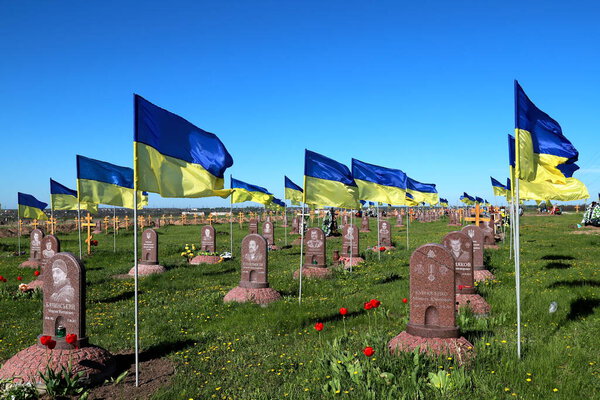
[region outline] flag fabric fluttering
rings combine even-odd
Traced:
[[[305,183],[304,187],[305,203],[312,204],[350,209],[357,209],[361,207],[358,201],[358,188],[348,167],[330,158],[309,150],[305,150]]]
[[[86,203],[104,204],[133,209],[134,205],[133,192],[133,169],[86,157],[77,154],[77,184],[80,203]],[[138,210],[149,203],[147,193],[138,192]]]
[[[460,201],[468,205],[473,205],[476,203],[476,199],[465,192],[464,191],[462,196],[460,196]]]
[[[231,203],[239,203],[247,201],[251,201],[266,205],[270,204],[274,197],[267,189],[256,185],[249,184],[231,177],[231,188],[233,192],[231,199]]]
[[[50,178],[51,210],[78,210],[78,200],[77,191],[69,188]],[[94,203],[84,202],[79,202],[79,209],[88,211],[92,214],[97,214],[98,210],[98,205]]]
[[[407,176],[407,192],[411,194],[417,203],[424,202],[433,205],[437,204],[439,201],[439,196],[435,184],[427,184],[419,182]]]
[[[561,127],[556,121],[535,106],[525,93],[517,81],[515,79],[515,132],[519,145],[519,163],[518,170],[520,179],[524,181],[549,181],[553,183],[566,183],[566,177],[559,166],[565,164],[574,164],[578,158],[578,152],[569,140],[563,135]],[[571,167],[562,167],[568,169]]]
[[[292,181],[286,176],[284,176],[284,189],[285,199],[290,200],[293,205],[299,205],[303,200],[303,189]]]
[[[440,206],[444,207],[448,207],[449,203],[447,199],[443,198],[440,198],[439,202]]]
[[[144,191],[158,193],[163,197],[180,197],[193,198],[214,196],[227,197],[230,192],[218,191],[224,188],[224,171],[233,165],[233,159],[219,138],[214,134],[200,129],[183,118],[149,102],[138,95],[134,95],[135,107],[134,162],[136,189]]]
[[[494,178],[490,177],[494,195],[497,196],[501,196],[505,197],[507,194],[507,187]]]
[[[408,206],[418,206],[419,204],[419,202],[415,200],[413,195],[407,192],[406,195],[406,199],[405,199],[407,207]]]
[[[18,192],[18,213],[20,218],[28,218],[40,220],[47,220],[48,216],[43,211],[49,204],[42,202],[38,200],[33,196],[29,194]]]
[[[407,176],[403,171],[366,163],[353,158],[352,161],[352,174],[355,182],[358,188],[358,198],[362,200],[367,200],[396,205],[406,205]]]
[[[479,197],[476,196],[475,199],[476,205],[477,203],[480,204],[484,204],[485,202],[483,198]]]

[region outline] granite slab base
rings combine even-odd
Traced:
[[[230,302],[238,302],[242,303],[247,302],[251,302],[262,305],[268,304],[281,299],[282,297],[279,292],[272,288],[243,288],[238,286],[227,293],[223,300],[225,303]]]
[[[214,256],[201,255],[194,257],[190,262],[191,265],[210,264],[217,264],[221,262],[222,261],[220,256]]]
[[[484,245],[484,249],[497,250],[499,249],[499,246],[495,244],[493,245],[486,245],[488,244]]]
[[[477,315],[484,316],[489,314],[491,308],[489,304],[485,300],[483,297],[477,294],[456,294],[457,312],[459,308],[466,307],[470,308],[473,313]]]
[[[166,268],[160,265],[154,265],[138,264],[138,276],[145,276],[155,274],[160,274],[166,272]],[[132,267],[130,271],[128,273],[129,276],[134,276],[135,274],[135,267]]]
[[[487,280],[493,280],[497,279],[495,277],[489,270],[484,269],[482,270],[474,270],[474,280],[480,282]]]
[[[392,339],[388,344],[388,348],[392,354],[397,354],[401,352],[405,352],[409,353],[418,348],[420,353],[434,356],[447,355],[453,356],[460,365],[467,364],[475,358],[474,346],[464,337],[454,338],[427,338],[418,336],[414,336],[404,331]]]
[[[21,263],[19,267],[24,268],[32,268],[36,269],[42,265],[42,262],[37,260],[28,260],[22,263]]]
[[[302,272],[303,278],[320,279],[324,279],[331,278],[333,274],[332,270],[326,267],[303,267]],[[299,279],[299,270],[294,271],[294,279]]]
[[[349,268],[351,266],[356,266],[364,262],[365,260],[361,257],[340,257],[339,262],[339,263],[344,265],[345,268]]]
[[[14,377],[16,382],[23,383],[43,383],[39,373],[45,373],[47,366],[57,372],[71,364],[71,373],[76,374],[83,371],[84,383],[97,383],[102,382],[114,372],[116,364],[112,355],[106,349],[91,345],[76,349],[55,349],[51,350],[40,344],[36,344],[21,351],[5,362],[0,371],[0,379],[9,379]]]

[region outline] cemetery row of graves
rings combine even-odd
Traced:
[[[89,398],[192,398],[253,399],[342,397],[362,399],[396,398],[525,398],[530,399],[600,397],[600,369],[598,365],[599,332],[600,281],[595,263],[600,239],[592,228],[574,229],[581,215],[525,216],[521,222],[523,358],[517,359],[515,281],[508,235],[500,217],[491,210],[484,216],[479,207],[473,210],[440,208],[360,218],[339,212],[339,233],[320,228],[327,215],[314,212],[304,219],[273,214],[239,214],[233,217],[140,217],[136,222],[140,230],[139,290],[140,386],[136,388],[133,381],[134,343],[133,221],[129,217],[59,221],[52,218],[46,226],[25,223],[18,228],[24,236],[3,238],[0,244],[0,305],[4,319],[0,331],[0,379],[16,377],[41,384],[39,372],[68,362],[90,385]],[[83,252],[80,262],[78,227],[82,232]]]

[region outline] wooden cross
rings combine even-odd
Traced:
[[[490,219],[488,218],[481,218],[481,212],[480,205],[476,203],[475,212],[475,217],[465,217],[464,220],[467,221],[473,221],[475,222],[475,226],[479,226],[480,222],[486,221],[490,221]]]
[[[185,214],[181,214],[180,218],[181,220],[181,224],[184,225],[185,225]]]
[[[172,213],[169,217],[169,224],[173,224],[173,216]]]
[[[37,229],[37,227],[39,224],[37,219],[34,219],[31,224],[34,228],[35,229]]]
[[[49,218],[49,220],[45,221],[46,226],[47,225],[46,229],[52,233],[50,234],[54,234],[52,227],[52,222]]]
[[[140,228],[143,229],[145,225],[145,219],[141,214],[138,218],[138,223]]]
[[[150,215],[148,215],[146,219],[146,225],[150,226],[151,224],[151,222],[152,220]]]
[[[126,215],[124,219],[125,223],[125,229],[128,230],[129,219],[130,218]]]
[[[210,214],[208,220],[209,223],[212,227],[213,220],[214,222],[213,216],[214,215]]]
[[[19,219],[19,231],[22,231],[23,223],[23,221]]]
[[[238,215],[238,220],[240,227],[240,229],[242,229],[244,220],[244,214],[243,212],[239,212]]]
[[[313,224],[315,216],[315,213],[313,209],[312,208],[309,212],[311,224]]]
[[[576,212],[577,213],[579,213],[579,210],[580,206],[578,205],[575,206]]]
[[[105,234],[108,234],[109,226],[109,218],[110,217],[106,216],[105,215],[104,220]]]
[[[52,222],[51,227],[51,234],[54,235],[57,227],[57,221],[55,217],[50,217],[50,221]]]
[[[194,225],[197,225],[197,214],[194,214],[193,221],[194,221]]]
[[[76,224],[76,228],[78,231],[79,227],[79,224],[80,222],[78,217],[77,216],[74,220]]]
[[[113,227],[116,233],[118,234],[119,228],[119,217],[117,216],[116,215],[113,219]]]
[[[83,227],[87,227],[87,237],[85,241],[87,244],[87,254],[90,255],[91,253],[91,244],[93,237],[91,233],[91,228],[96,226],[96,224],[91,222],[92,218],[90,214],[88,213],[85,219],[85,223],[80,224]]]

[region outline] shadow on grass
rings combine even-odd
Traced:
[[[587,286],[594,287],[600,287],[600,281],[596,280],[572,280],[566,281],[559,281],[555,282],[548,286],[548,288],[571,287],[583,287]]]
[[[572,265],[568,263],[558,262],[548,262],[544,267],[544,269],[565,269],[572,268]]]
[[[318,322],[326,323],[338,321],[342,321],[344,316],[338,313],[334,314],[331,314],[325,317],[318,319]],[[359,316],[365,313],[364,309],[363,310],[356,311],[348,312],[345,316],[345,318],[348,319]],[[308,324],[308,326],[313,326],[314,322],[315,321],[313,321]],[[372,317],[373,323],[375,323],[375,317]]]
[[[109,297],[105,299],[100,299],[95,302],[107,304],[108,303],[114,303],[119,301],[128,300],[134,297],[134,291],[128,291],[115,296]],[[145,292],[139,290],[138,295],[140,295],[144,293]]]
[[[378,284],[384,284],[388,283],[393,282],[404,279],[404,278],[397,274],[393,274],[383,278],[376,282]]]
[[[570,311],[568,315],[567,314],[567,319],[571,321],[580,319],[588,316],[594,313],[594,309],[600,306],[600,299],[587,299],[579,298],[572,302]]]
[[[239,271],[235,268],[232,267],[224,270],[222,270],[212,271],[203,273],[199,276],[210,276],[221,275]]]
[[[541,260],[575,260],[576,258],[572,256],[568,255],[558,255],[553,254],[549,255],[546,255],[542,257],[541,256]]]

